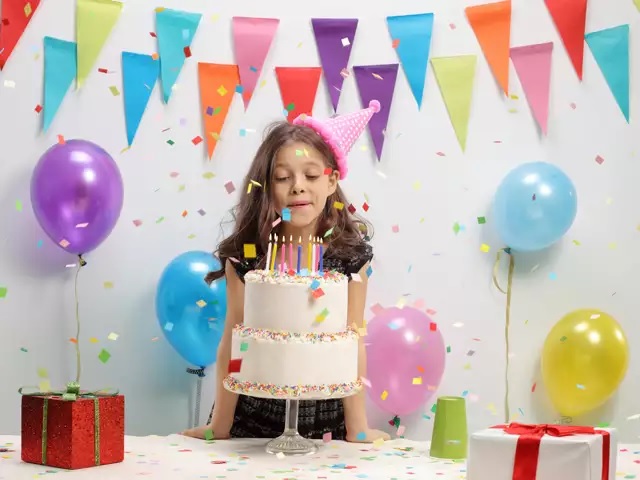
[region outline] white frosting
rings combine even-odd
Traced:
[[[247,337],[238,340],[243,344],[240,355],[242,359],[240,374],[241,381],[281,385],[296,385],[311,384],[318,385],[342,383],[348,383],[357,380],[358,341],[357,337],[351,336],[342,339],[329,342],[312,343],[275,341],[266,339]]]
[[[338,332],[347,328],[348,283],[346,276],[333,273],[330,279],[318,277],[306,277],[283,275],[269,275],[262,271],[252,271],[245,275],[244,323],[246,327],[303,333],[312,331],[317,332]],[[315,279],[325,294],[317,298],[313,297],[312,283]]]
[[[282,274],[257,270],[245,274],[244,324],[234,329],[232,346],[233,358],[242,358],[240,372],[234,373],[225,379],[224,386],[229,390],[257,397],[309,399],[338,398],[354,394],[363,387],[358,379],[358,334],[347,328],[348,284],[347,277],[333,271],[321,276],[305,276]],[[323,295],[313,295],[319,288]]]

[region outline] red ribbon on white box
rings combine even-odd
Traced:
[[[583,434],[588,435],[601,435],[603,439],[601,480],[609,480],[610,442],[610,433],[605,430],[598,430],[588,426],[579,426],[544,424],[529,424],[511,423],[507,425],[497,425],[490,428],[501,429],[506,433],[519,436],[516,448],[512,480],[536,480],[539,451],[542,438],[546,435],[557,437],[563,437]]]

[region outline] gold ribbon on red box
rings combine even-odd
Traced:
[[[518,436],[512,480],[536,480],[540,445],[542,438],[546,435],[557,437],[563,437],[577,435],[601,435],[603,439],[601,480],[609,480],[610,442],[610,433],[605,430],[597,430],[593,427],[585,426],[556,425],[552,424],[529,424],[511,423],[507,425],[497,425],[490,428],[502,429],[505,433]]]

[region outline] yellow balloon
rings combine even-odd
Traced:
[[[543,381],[552,402],[562,416],[578,416],[588,412],[604,404],[616,390],[624,377],[628,366],[629,353],[627,341],[621,326],[609,315],[598,310],[585,309],[572,312],[563,317],[552,329],[545,340],[541,361]]]

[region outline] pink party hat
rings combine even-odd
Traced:
[[[325,120],[319,120],[305,114],[298,116],[293,122],[294,125],[302,125],[310,128],[317,132],[330,147],[334,153],[341,179],[345,178],[348,170],[347,163],[347,156],[349,152],[366,127],[373,114],[379,112],[380,108],[380,103],[376,100],[371,100],[368,107],[359,111],[348,114],[336,116]]]

